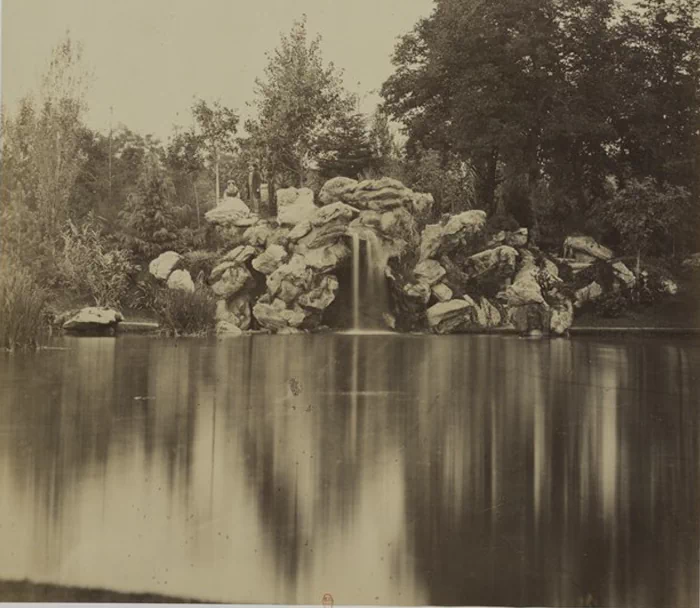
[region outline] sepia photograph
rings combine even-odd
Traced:
[[[218,604],[241,605],[700,608],[700,0],[0,0],[0,603]]]

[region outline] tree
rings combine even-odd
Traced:
[[[47,68],[42,77],[38,93],[23,100],[16,115],[10,116],[3,112],[3,142],[2,219],[3,231],[12,236],[4,247],[16,247],[20,257],[31,258],[40,266],[39,257],[51,262],[61,242],[60,235],[70,211],[71,194],[85,160],[85,155],[81,149],[81,137],[84,132],[82,120],[86,107],[85,98],[88,76],[82,65],[82,48],[68,37],[54,48]]]
[[[301,21],[295,23],[290,33],[281,37],[280,45],[269,55],[264,78],[256,80],[256,100],[253,105],[257,111],[256,118],[247,122],[246,127],[264,156],[264,163],[269,183],[289,180],[293,186],[302,186],[318,146],[318,139],[330,123],[339,115],[351,111],[353,103],[349,95],[342,89],[341,76],[332,63],[325,65],[321,53],[321,37],[308,41],[305,16]]]
[[[221,194],[220,185],[220,163],[223,155],[233,153],[237,147],[235,137],[239,121],[238,115],[231,109],[221,105],[217,100],[210,107],[205,101],[200,99],[195,102],[192,109],[198,132],[194,139],[190,139],[190,145],[198,141],[206,152],[210,165],[214,169],[216,198],[217,202]]]
[[[157,153],[151,151],[145,154],[135,191],[128,196],[124,209],[120,213],[120,218],[123,228],[123,237],[128,247],[141,256],[148,258],[153,257],[173,246],[177,239],[176,231],[179,209],[174,203],[175,193],[173,183]]]
[[[364,116],[357,113],[339,114],[332,120],[323,133],[320,134],[316,142],[316,153],[320,177],[326,180],[336,176],[343,176],[356,179],[372,165],[372,151],[368,137]]]

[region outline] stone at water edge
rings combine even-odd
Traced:
[[[438,333],[448,333],[471,323],[471,312],[473,309],[473,304],[464,299],[455,299],[448,301],[435,304],[426,310],[426,314],[429,327]]]
[[[88,331],[101,330],[113,328],[120,322],[124,320],[121,313],[112,309],[105,307],[87,307],[80,310],[69,319],[62,324],[63,330],[78,331]]]
[[[242,295],[229,300],[222,299],[217,301],[216,310],[216,320],[233,324],[243,330],[247,330],[250,326],[251,322],[251,317],[250,302],[248,296]]]
[[[437,283],[431,287],[432,293],[439,302],[445,302],[451,300],[453,297],[453,292],[446,284],[442,283]]]
[[[419,282],[425,283],[431,286],[437,283],[446,275],[446,271],[441,264],[434,260],[426,260],[421,262],[415,267],[414,272],[415,276],[418,278]]]
[[[573,325],[574,315],[574,307],[571,301],[567,299],[562,302],[551,307],[550,326],[550,331],[557,335],[565,335],[569,329]]]
[[[291,327],[296,328],[300,326],[306,318],[306,314],[301,308],[297,307],[290,309],[286,308],[285,303],[278,299],[274,299],[271,304],[258,301],[253,308],[253,314],[260,325],[264,328],[279,332],[282,329]]]
[[[243,335],[243,331],[238,327],[234,324],[226,321],[219,321],[216,325],[216,335],[224,337],[237,337]]]
[[[173,251],[168,251],[163,253],[149,263],[149,272],[158,279],[167,280],[175,265],[182,259],[181,255]]]
[[[294,226],[304,221],[308,221],[318,209],[314,203],[314,198],[313,191],[308,188],[286,188],[277,191],[277,200],[278,214],[277,218],[280,225],[287,225]]]
[[[267,247],[267,249],[257,257],[253,259],[252,264],[253,268],[259,272],[268,275],[273,272],[287,260],[288,254],[284,248],[279,245],[274,245],[274,244]]]
[[[480,299],[478,304],[475,304],[475,308],[477,323],[484,328],[490,328],[499,326],[502,321],[502,316],[500,312],[487,298],[482,296]]]

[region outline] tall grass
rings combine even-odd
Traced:
[[[3,263],[0,267],[0,348],[12,350],[17,348],[36,347],[47,328],[45,313],[47,294],[24,269],[14,264]]]
[[[203,335],[213,330],[215,326],[216,299],[204,290],[198,289],[192,293],[181,290],[164,289],[156,296],[155,311],[164,330],[169,334],[177,336],[188,335]]]

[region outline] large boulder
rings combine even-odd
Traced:
[[[290,303],[297,299],[301,294],[309,291],[314,274],[313,269],[308,266],[304,256],[295,253],[287,263],[282,265],[269,275],[266,281],[268,292],[273,298],[277,298],[286,303]]]
[[[633,286],[636,282],[636,278],[633,272],[621,261],[618,261],[612,264],[612,269],[615,277],[619,283],[624,285],[629,288]]]
[[[438,302],[445,302],[451,300],[453,297],[453,291],[444,283],[437,283],[431,287],[432,294]]]
[[[491,303],[486,297],[482,297],[474,306],[476,324],[480,327],[486,329],[499,326],[502,321],[502,316],[498,308]]]
[[[481,210],[471,210],[452,216],[444,225],[438,224],[427,225],[421,235],[420,252],[420,260],[436,257],[440,254],[447,253],[459,247],[469,246],[474,239],[482,233],[486,220],[486,213]]]
[[[248,297],[244,295],[228,300],[222,299],[217,301],[216,314],[216,320],[219,322],[225,322],[234,325],[243,330],[250,328],[251,318],[250,301]]]
[[[287,237],[288,241],[293,243],[299,240],[308,234],[313,229],[309,220],[304,220],[295,225],[293,229],[288,233]]]
[[[429,327],[436,333],[444,334],[464,328],[472,324],[473,303],[463,299],[454,299],[446,302],[440,302],[428,308],[426,313]]]
[[[225,321],[218,321],[216,325],[216,332],[217,336],[224,337],[237,337],[243,334],[243,330],[233,323]]]
[[[439,282],[446,275],[446,271],[436,260],[425,260],[418,263],[414,270],[414,273],[418,280],[431,286]]]
[[[163,253],[149,263],[149,272],[158,279],[167,280],[175,265],[182,259],[181,255],[173,251],[168,251]]]
[[[314,228],[304,236],[297,241],[297,247],[299,250],[314,249],[336,242],[347,234],[348,228],[347,224],[340,220],[336,220],[328,224],[320,226]]]
[[[260,221],[248,228],[243,235],[243,242],[248,245],[254,247],[262,248],[266,247],[268,239],[271,236],[275,229],[266,222]]]
[[[288,308],[283,300],[275,299],[268,303],[265,299],[261,298],[253,308],[253,314],[258,322],[261,326],[272,331],[279,332],[287,328],[298,328],[306,319],[306,313],[299,307]]]
[[[313,191],[308,188],[289,188],[277,190],[278,222],[282,225],[294,226],[303,221],[308,220],[318,209],[315,205]]]
[[[405,206],[412,208],[414,193],[399,181],[392,178],[384,177],[376,180],[365,180],[359,183],[351,192],[347,192],[344,196],[344,200],[361,209],[371,209],[377,211],[383,211],[397,207]]]
[[[314,310],[319,312],[324,310],[334,301],[339,285],[337,278],[332,275],[323,275],[317,285],[310,291],[300,296],[298,302],[302,307]]]
[[[351,253],[348,247],[343,242],[336,242],[324,247],[306,250],[302,254],[307,265],[317,271],[323,273],[328,272],[336,268],[349,258]]]
[[[498,298],[504,302],[508,307],[517,307],[530,304],[536,304],[541,306],[546,309],[548,305],[544,298],[540,284],[538,280],[538,274],[542,271],[537,265],[533,256],[529,251],[524,251],[522,257],[522,264],[515,276],[511,285],[499,294]]]
[[[185,291],[191,293],[195,292],[195,285],[188,270],[174,270],[167,279],[167,285],[169,289]]]
[[[221,263],[228,262],[234,262],[239,264],[243,264],[256,255],[257,251],[255,248],[249,245],[240,245],[227,253],[219,260]]]
[[[118,323],[124,320],[121,313],[112,309],[105,307],[87,307],[80,310],[63,323],[63,329],[74,332],[89,332],[111,330],[115,329]]]
[[[609,249],[599,244],[591,236],[568,236],[564,242],[564,258],[574,258],[578,261],[610,260],[613,256],[613,252]]]
[[[431,294],[431,287],[425,283],[419,282],[415,283],[408,283],[402,286],[403,295],[408,298],[424,305],[429,302]]]
[[[212,291],[221,298],[229,298],[237,294],[253,282],[252,277],[248,269],[243,266],[236,265],[226,269],[221,275],[218,281],[212,285]]]
[[[413,215],[409,211],[402,207],[383,212],[380,216],[378,212],[368,211],[363,213],[368,214],[377,214],[379,217],[379,231],[388,237],[394,239],[400,238],[406,241],[410,241],[416,232],[416,222]]]
[[[255,217],[243,200],[237,197],[224,197],[215,208],[205,213],[205,218],[210,224],[221,226],[237,225],[236,223],[242,220],[249,221],[254,221]]]
[[[279,245],[274,244],[267,247],[268,248],[251,262],[254,269],[266,275],[268,275],[275,271],[288,257],[288,255],[285,249]]]
[[[575,292],[575,300],[574,305],[577,309],[589,302],[596,300],[603,294],[603,290],[601,286],[598,282],[594,281]]]
[[[341,202],[336,202],[318,209],[308,218],[312,226],[316,227],[326,225],[336,221],[340,221],[347,224],[352,220],[355,215],[359,214],[358,210],[351,206]]]
[[[354,192],[358,185],[356,180],[341,176],[330,179],[324,184],[319,193],[319,200],[321,204],[326,205],[337,202],[345,202],[349,199],[347,197]]]
[[[470,279],[493,273],[510,274],[514,272],[519,254],[514,248],[506,245],[502,245],[492,249],[488,249],[473,255],[468,258],[464,264],[463,271]]]

